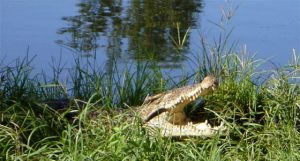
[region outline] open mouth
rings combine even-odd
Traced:
[[[199,97],[207,95],[213,92],[218,87],[218,83],[215,77],[208,76],[200,83],[179,88],[169,91],[163,94],[159,94],[153,102],[151,102],[144,107],[145,111],[144,116],[146,116],[146,119],[144,119],[144,125],[150,127],[160,130],[161,135],[165,137],[183,137],[196,136],[209,137],[214,135],[217,133],[226,129],[223,122],[218,126],[213,126],[206,120],[199,122],[196,121],[187,116],[185,112],[185,107],[189,104],[197,100]],[[197,115],[198,118],[203,118],[202,114]]]
[[[147,127],[151,127],[151,129],[155,129],[159,130],[159,133],[164,137],[180,138],[195,137],[211,137],[217,134],[218,133],[223,133],[226,129],[224,122],[221,122],[219,126],[213,126],[206,120],[203,122],[198,123],[190,122],[184,125],[175,125],[167,121],[166,120],[166,112],[162,114],[157,116],[152,119],[148,122],[146,124]]]

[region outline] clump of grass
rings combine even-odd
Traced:
[[[59,65],[53,68],[53,79],[49,79],[45,74],[33,74],[30,59],[17,60],[14,66],[1,66],[0,73],[0,160],[7,160],[164,160],[287,160],[300,160],[300,144],[299,121],[300,102],[299,79],[299,60],[294,52],[294,62],[279,70],[269,71],[268,77],[255,71],[259,63],[253,58],[246,59],[246,50],[235,52],[232,46],[226,47],[228,35],[219,39],[218,43],[210,45],[203,41],[203,59],[198,59],[198,68],[191,75],[176,80],[163,75],[161,69],[153,64],[139,62],[121,69],[115,64],[109,74],[96,66],[94,62],[81,57],[75,58],[75,66],[68,70]],[[214,94],[203,98],[205,102],[203,116],[208,116],[210,122],[224,121],[228,128],[227,132],[210,138],[191,138],[181,142],[163,138],[159,134],[152,136],[142,125],[132,108],[126,109],[141,104],[147,94],[153,94],[200,80],[209,73],[219,77],[220,87]],[[70,80],[60,81],[60,74],[64,71],[68,72]],[[76,111],[76,115],[71,116],[71,122],[67,115],[72,111]],[[264,76],[266,80],[261,83],[255,78]]]
[[[132,105],[139,105],[148,93],[156,93],[193,80],[201,79],[204,75],[200,73],[202,69],[190,77],[185,77],[177,83],[163,77],[158,68],[150,68],[150,64],[138,64],[135,68],[129,67],[122,71],[115,68],[114,74],[110,75],[93,70],[87,70],[77,64],[75,71],[69,72],[73,77],[68,85],[53,81],[45,81],[46,76],[32,75],[31,70],[25,70],[30,66],[27,58],[15,67],[6,67],[1,69],[2,80],[1,85],[1,128],[0,133],[1,137],[1,159],[6,160],[86,160],[163,160],[167,159],[178,160],[272,160],[298,160],[300,156],[299,152],[300,136],[298,129],[299,125],[299,108],[300,94],[298,82],[298,65],[290,65],[280,71],[271,71],[271,77],[267,78],[261,85],[255,81],[255,64],[252,59],[242,59],[240,55],[230,53],[219,59],[207,59],[212,66],[218,65],[213,60],[221,61],[218,72],[205,69],[209,73],[219,73],[221,82],[219,88],[213,95],[205,97],[205,113],[209,113],[211,122],[223,120],[228,128],[227,133],[204,139],[200,138],[191,138],[183,142],[179,142],[163,138],[159,134],[151,136],[148,130],[144,129],[132,110],[119,110]],[[79,120],[74,123],[68,122],[64,115],[68,110],[64,113],[57,112],[45,102],[47,97],[54,99],[66,98],[82,103],[76,107],[69,106],[70,110],[75,107],[79,114],[72,119]],[[81,87],[85,85],[89,87]]]

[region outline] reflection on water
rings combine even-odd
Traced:
[[[85,0],[78,4],[79,14],[75,16],[63,17],[63,19],[66,23],[66,27],[59,29],[58,33],[68,38],[56,42],[73,49],[82,54],[95,56],[102,53],[97,53],[99,48],[106,48],[106,52],[108,60],[107,64],[115,59],[121,59],[123,55],[133,60],[142,59],[153,60],[167,64],[171,63],[172,68],[184,60],[184,55],[189,44],[189,35],[187,35],[187,40],[184,45],[182,50],[177,50],[172,41],[171,37],[178,41],[178,34],[182,38],[189,27],[195,27],[198,16],[202,9],[202,0],[132,0],[128,1],[116,0]],[[179,33],[175,25],[180,23]],[[99,45],[104,43],[104,45]]]
[[[166,70],[173,72],[173,68],[179,66],[187,70],[195,68],[190,66],[192,61],[198,61],[194,59],[194,55],[198,56],[201,61],[202,46],[199,41],[203,38],[213,45],[214,40],[218,40],[220,28],[218,25],[223,14],[222,9],[239,7],[237,11],[226,28],[228,32],[233,26],[234,30],[231,35],[229,45],[233,41],[238,41],[237,47],[246,44],[250,54],[257,53],[257,59],[269,59],[276,64],[283,65],[288,63],[292,49],[295,47],[297,54],[300,50],[300,1],[296,0],[282,1],[283,0],[263,1],[225,0],[150,0],[146,1],[128,0],[84,0],[72,1],[50,0],[0,0],[0,61],[4,58],[6,62],[10,62],[16,58],[26,56],[27,50],[30,57],[35,56],[35,68],[50,71],[51,57],[59,59],[61,53],[62,61],[68,66],[72,66],[74,53],[81,53],[86,56],[95,56],[97,65],[108,67],[112,64],[112,60],[118,60],[118,64],[124,65],[124,62],[133,62],[140,59],[153,59]],[[190,26],[190,34],[181,51],[176,50],[170,37],[177,39],[176,23],[181,23],[180,30],[181,37]],[[54,41],[63,46],[57,45]]]

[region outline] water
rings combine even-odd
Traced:
[[[112,1],[90,0],[75,1],[47,0],[1,0],[0,4],[1,10],[1,21],[0,58],[8,64],[18,57],[24,57],[27,53],[31,56],[35,56],[34,66],[39,69],[48,70],[52,58],[57,61],[60,57],[67,65],[73,57],[78,54],[96,57],[97,63],[109,70],[114,60],[120,64],[133,61],[153,59],[161,66],[166,69],[182,68],[189,65],[188,60],[201,52],[200,37],[204,35],[211,41],[218,36],[220,32],[224,30],[217,26],[221,24],[221,7],[229,14],[238,7],[230,21],[223,21],[222,27],[227,31],[233,28],[233,32],[230,38],[231,42],[238,41],[240,46],[246,44],[250,53],[255,53],[257,58],[268,59],[277,65],[284,65],[289,62],[293,47],[299,54],[300,48],[300,0],[254,0],[250,1],[236,0],[227,2],[222,0],[179,0],[164,1],[160,0],[138,1],[126,1],[116,0]],[[190,26],[190,31],[181,51],[176,50],[170,37],[177,38],[176,22],[180,23],[180,33],[182,37]]]

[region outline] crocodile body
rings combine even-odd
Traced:
[[[216,78],[212,76],[207,76],[199,83],[178,88],[171,90],[152,96],[146,98],[143,105],[141,107],[139,114],[143,120],[146,126],[155,127],[161,130],[163,136],[170,136],[174,137],[183,136],[208,136],[212,135],[223,127],[221,124],[220,127],[211,127],[207,122],[203,123],[195,123],[190,120],[185,114],[184,109],[188,104],[194,101],[198,98],[202,96],[207,95],[213,92],[218,86],[218,82]]]

